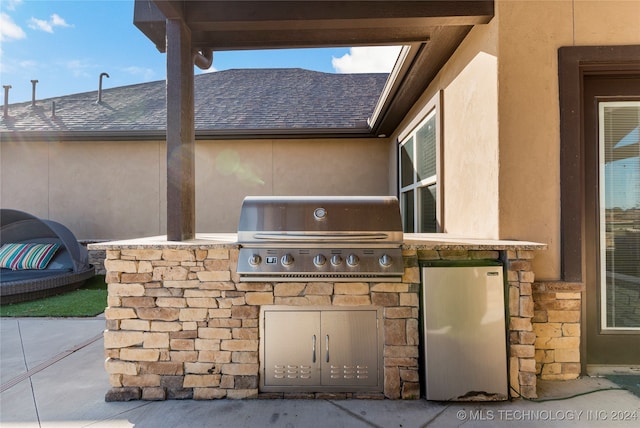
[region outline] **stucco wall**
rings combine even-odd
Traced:
[[[442,170],[439,178],[443,195],[444,215],[442,222],[443,230],[448,233],[480,238],[499,238],[498,187],[498,121],[497,98],[498,91],[496,47],[497,27],[494,21],[486,25],[476,27],[472,30],[411,111],[392,138],[392,150],[398,150],[395,143],[405,131],[417,125],[428,112],[425,107],[436,94],[441,92],[442,140]],[[391,166],[392,174],[397,174],[397,167]],[[397,177],[392,177],[390,181],[397,185]]]
[[[640,40],[640,1],[585,0],[563,1],[496,1],[497,18],[499,23],[499,38],[498,45],[500,165],[500,237],[530,240],[547,243],[550,249],[539,254],[533,262],[537,279],[560,279],[560,127],[557,49],[562,46],[639,44]]]
[[[79,239],[122,239],[166,234],[166,154],[164,142],[19,142],[3,141],[0,148],[0,206],[27,211],[38,216],[55,220],[67,225]],[[355,140],[330,140],[197,141],[196,148],[196,227],[198,232],[236,232],[241,201],[247,195],[387,195],[387,162],[386,144],[379,139]]]
[[[387,195],[387,161],[386,142],[378,139],[348,140],[267,140],[228,142],[199,142],[196,153],[196,227],[198,231],[236,232],[242,199],[248,195],[258,196],[263,195]]]
[[[121,142],[20,142],[2,141],[0,164],[2,180],[0,186],[0,205],[4,208],[23,210],[40,217],[59,221],[71,229],[78,239],[105,239],[131,237],[158,233],[159,228],[160,162],[164,163],[164,152],[158,142],[136,142],[132,144]]]
[[[444,135],[445,147],[443,151],[444,163],[443,171],[444,197],[444,230],[449,233],[482,238],[500,238],[498,224],[498,203],[500,196],[498,192],[498,133],[497,96],[498,92],[497,71],[497,59],[493,51],[495,26],[480,27],[461,45],[454,57],[442,71],[444,122]],[[451,80],[445,78],[448,74]]]
[[[559,47],[575,45],[619,45],[640,43],[640,1],[588,0],[496,0],[495,16],[489,24],[476,27],[472,30],[409,114],[391,141],[390,153],[395,152],[398,135],[421,115],[426,104],[438,91],[442,91],[443,123],[443,168],[441,183],[444,187],[444,228],[446,232],[474,237],[529,240],[548,244],[549,249],[536,255],[533,269],[540,280],[560,280],[560,126],[557,53]],[[397,186],[397,168],[392,164],[390,176],[391,187]]]
[[[497,2],[500,23],[499,42],[499,75],[501,83],[499,97],[501,166],[500,171],[501,212],[500,227],[502,236],[546,242],[549,250],[538,256],[535,270],[538,278],[559,278],[560,201],[559,172],[559,120],[557,50],[559,46],[571,44],[572,24],[572,1],[548,2],[501,2]]]

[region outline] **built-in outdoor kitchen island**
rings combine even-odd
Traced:
[[[329,281],[297,282],[242,282],[236,271],[239,249],[236,234],[198,234],[195,240],[169,243],[164,237],[159,237],[95,244],[91,248],[106,251],[105,267],[109,293],[104,340],[106,369],[109,374],[111,388],[106,394],[107,401],[184,399],[299,398],[363,398],[416,399],[420,397],[419,352],[420,330],[420,262],[430,260],[498,260],[503,262],[508,286],[505,303],[508,308],[508,376],[512,396],[536,397],[536,336],[533,330],[534,304],[532,289],[534,278],[531,263],[536,251],[545,249],[546,245],[528,242],[466,239],[440,234],[405,234],[402,249],[404,272],[400,282],[351,282]],[[379,386],[375,380],[370,387],[350,393],[349,388],[307,388],[302,391],[273,388],[261,389],[261,330],[260,314],[271,307],[288,307],[292,310],[312,307],[321,310],[370,309],[382,317],[379,323],[381,379]],[[323,358],[324,344],[319,342],[318,358]],[[297,325],[296,317],[290,317],[291,327]]]

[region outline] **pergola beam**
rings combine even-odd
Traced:
[[[466,27],[489,22],[494,13],[494,0],[484,0],[352,1],[318,0],[296,1],[226,1],[136,0],[133,23],[162,50],[165,35],[163,25],[159,17],[182,19],[192,32],[192,47],[212,48],[216,51],[279,48],[334,46],[350,46],[406,44],[427,41],[433,28],[447,26],[459,26]]]

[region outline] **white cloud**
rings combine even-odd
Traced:
[[[67,27],[71,27],[71,25],[69,24],[62,18],[58,15],[54,13],[51,17],[50,22],[51,22],[53,26]]]
[[[54,27],[72,27],[66,21],[57,14],[53,13],[48,20],[43,20],[32,17],[29,21],[29,27],[35,30],[38,30],[50,33],[54,33]]]
[[[70,60],[65,63],[66,67],[70,70],[74,77],[90,77],[91,73],[88,71],[96,67],[95,66],[82,60]]]
[[[136,66],[123,67],[123,71],[131,75],[136,76],[141,76],[144,81],[148,81],[153,79],[155,75],[155,71],[153,69]]]
[[[31,73],[39,71],[41,67],[39,63],[33,60],[16,61],[5,58],[0,62],[0,73],[18,73],[22,74]]]
[[[26,35],[22,28],[13,22],[12,18],[8,15],[4,13],[0,13],[0,41],[12,39],[21,39],[26,38]]]
[[[17,6],[19,6],[22,2],[24,0],[5,0],[4,2],[7,10],[15,10]]]
[[[53,27],[48,21],[37,19],[32,17],[29,21],[29,28],[36,30],[39,30],[50,33],[53,33]]]
[[[31,60],[24,60],[18,62],[19,67],[24,70],[33,70],[37,69],[39,65],[37,61]]]
[[[379,47],[354,47],[346,54],[339,58],[333,57],[332,64],[337,73],[359,73],[382,72],[390,72],[394,65],[399,54],[401,46],[381,46]]]

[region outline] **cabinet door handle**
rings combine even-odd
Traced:
[[[325,338],[326,357],[326,361],[328,364],[329,360],[329,335],[327,334]]]
[[[315,363],[316,361],[316,335],[313,335],[312,338],[312,362]]]

